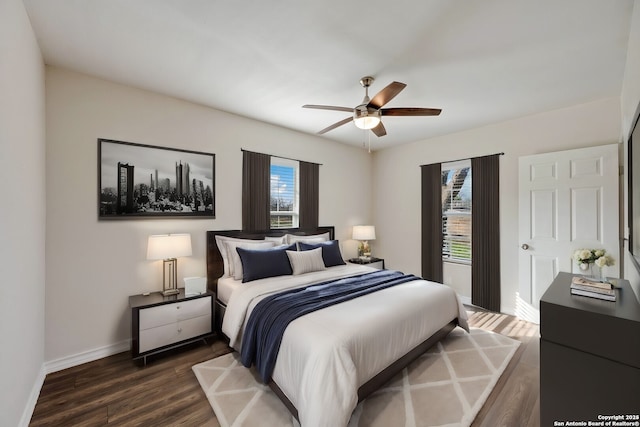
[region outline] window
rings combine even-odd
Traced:
[[[271,157],[270,176],[270,226],[272,229],[283,228],[295,228],[299,226],[299,163],[296,161],[275,157]]]
[[[471,263],[471,222],[472,208],[471,187],[472,177],[470,160],[442,164],[442,207],[443,241],[442,255],[444,261],[453,261],[467,263]]]

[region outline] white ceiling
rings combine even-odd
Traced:
[[[624,69],[633,0],[604,1],[600,0],[377,0],[361,1],[339,0],[243,0],[23,0],[47,63],[190,101],[311,134],[346,117],[348,113],[300,108],[304,104],[325,104],[352,107],[360,103],[365,93],[358,80],[368,74],[376,78],[370,91],[371,97],[394,79],[408,85],[386,107],[416,107],[443,108],[439,117],[383,117],[388,136],[371,138],[373,149],[414,141],[620,94]],[[360,147],[368,134],[349,123],[323,136]]]

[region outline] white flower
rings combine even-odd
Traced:
[[[574,250],[573,257],[574,260],[579,262],[580,260],[580,254],[582,250],[580,249],[579,249],[575,251]]]
[[[612,257],[604,254],[595,260],[595,264],[600,268],[607,266],[611,266],[614,265],[614,261]]]
[[[578,249],[573,252],[572,257],[580,267],[582,269],[586,269],[590,264],[594,263],[601,268],[605,266],[609,266],[614,265],[614,261],[612,257],[608,255],[604,249],[586,249]]]

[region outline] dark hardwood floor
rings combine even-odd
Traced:
[[[191,369],[192,365],[214,358],[230,351],[223,341],[217,340],[210,345],[200,343],[170,354],[150,359],[146,367],[139,366],[132,361],[128,352],[119,354],[47,375],[31,420],[30,426],[171,426],[175,425],[196,426],[219,426],[211,408]],[[539,427],[539,338],[537,326],[510,316],[478,310],[470,310],[470,326],[493,331],[521,341],[521,345],[472,425],[473,427],[524,426]]]

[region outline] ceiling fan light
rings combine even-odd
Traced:
[[[354,122],[357,127],[361,129],[371,129],[377,127],[381,120],[379,110],[375,110],[371,111],[365,107],[366,108],[356,108],[354,111]]]

